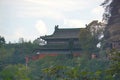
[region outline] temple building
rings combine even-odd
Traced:
[[[120,4],[119,0],[112,0],[114,1],[110,4],[111,10],[110,12],[111,16],[108,21],[108,23],[105,30],[105,34],[106,44],[107,48],[111,48],[110,49],[114,48],[120,50]]]
[[[79,40],[79,36],[80,28],[59,28],[59,27],[57,24],[55,27],[55,30],[53,34],[52,35],[48,35],[42,36],[38,39],[41,39],[45,41],[45,45],[41,45],[38,49],[34,50],[39,54],[50,54],[54,56],[54,55],[61,54],[71,54],[71,53],[75,55],[79,55],[81,52],[81,48],[79,42],[80,42]]]

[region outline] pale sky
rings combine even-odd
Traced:
[[[22,37],[23,38],[28,41],[29,40],[33,41],[35,39],[41,36],[42,35],[49,35],[53,33],[55,25],[59,25],[60,28],[76,28],[85,27],[85,24],[87,24],[91,22],[93,20],[97,20],[101,21],[102,19],[102,15],[104,11],[104,9],[99,5],[105,0],[0,0],[0,35],[4,37],[7,42],[11,41],[12,42],[18,42],[18,39]]]

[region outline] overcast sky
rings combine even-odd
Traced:
[[[0,0],[0,35],[5,37],[5,39],[8,43],[9,41],[13,42],[17,42],[19,38],[23,37],[26,40],[33,40],[37,38],[42,35],[45,35],[52,34],[54,30],[54,26],[58,24],[60,28],[76,28],[85,27],[85,24],[87,24],[91,22],[93,20],[97,20],[101,21],[103,12],[105,10],[99,5],[105,0]]]

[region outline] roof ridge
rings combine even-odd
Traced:
[[[51,39],[58,38],[56,39],[69,38],[78,38],[78,37],[80,30],[81,29],[83,28],[55,28],[55,32],[54,30],[53,34],[49,35],[43,36],[40,38],[47,39]]]
[[[82,29],[80,28],[57,28],[60,29],[68,29],[66,30],[73,29]]]

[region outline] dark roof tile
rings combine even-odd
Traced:
[[[58,29],[55,29],[54,33],[52,35],[42,36],[40,37],[43,39],[62,39],[75,38],[79,38],[79,36],[80,28],[65,28],[61,29],[57,28]]]

